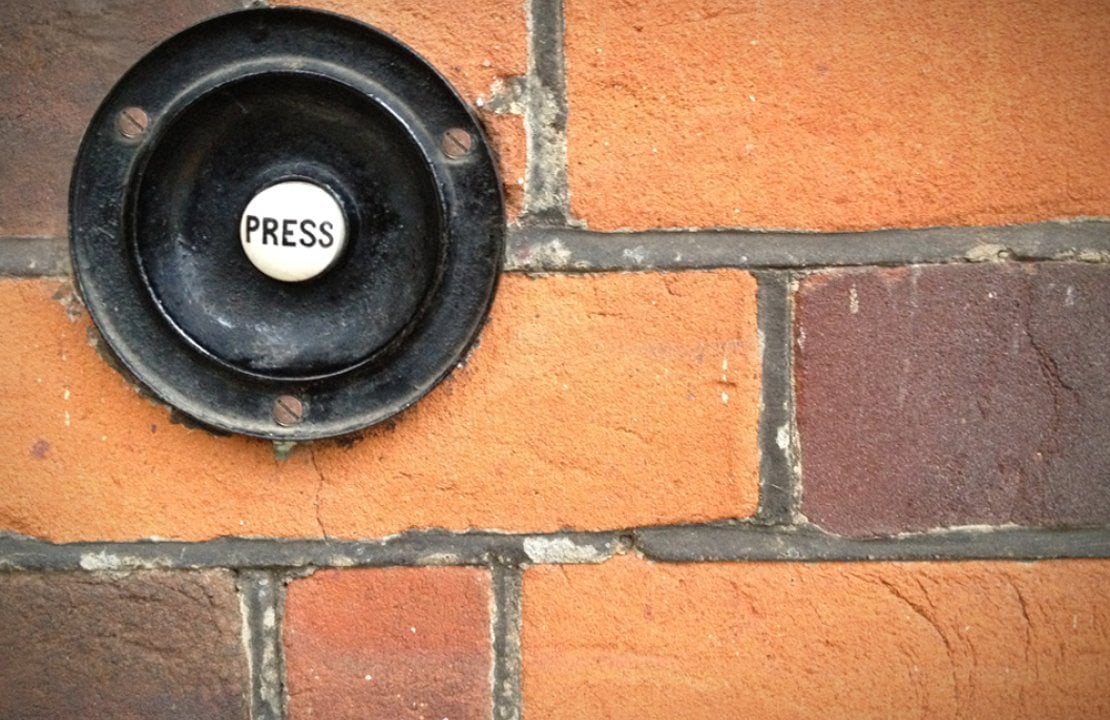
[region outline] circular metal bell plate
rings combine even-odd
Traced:
[[[157,396],[200,422],[217,429],[279,440],[302,440],[345,434],[389,418],[425,395],[459,363],[478,334],[492,301],[503,257],[504,210],[495,163],[478,122],[448,83],[415,53],[386,34],[337,15],[301,9],[259,9],[219,16],[176,35],[147,55],[117,83],[87,129],[74,170],[70,202],[73,266],[83,298],[96,325],[122,364]],[[346,241],[319,266],[304,271],[246,256],[245,243],[266,243],[253,251],[310,255],[329,241],[337,224]],[[279,203],[252,200],[290,192],[325,193],[331,219],[324,227],[292,207],[282,215]],[[295,417],[274,418],[278,398],[295,398],[300,405]],[[253,217],[247,207],[266,207],[275,217]]]

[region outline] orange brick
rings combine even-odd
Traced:
[[[1106,679],[1110,672],[1110,561],[988,562],[899,564],[887,563],[659,565],[624,556],[599,566],[540,566],[525,572],[522,627],[524,707],[531,718],[752,718],[1030,718],[1035,720],[1110,717]]]
[[[0,368],[0,394],[7,400],[0,426],[0,529],[62,541],[151,537],[201,539],[219,536],[378,537],[416,527],[487,528],[521,531],[616,528],[644,524],[699,521],[749,515],[757,506],[759,368],[755,321],[755,282],[746,272],[724,271],[709,273],[527,277],[504,276],[490,322],[467,366],[394,422],[371,431],[352,446],[329,441],[298,447],[287,461],[275,462],[270,443],[239,437],[217,437],[173,423],[167,410],[139,395],[89,347],[87,317],[64,298],[68,288],[54,281],[0,280],[0,340],[11,354]]]
[[[495,0],[491,2],[436,0],[417,2],[410,0],[279,0],[272,4],[305,6],[338,13],[360,20],[391,34],[417,51],[451,82],[469,104],[477,110],[500,161],[509,218],[516,218],[522,203],[522,183],[525,172],[525,132],[520,114],[496,114],[488,109],[490,99],[506,92],[511,78],[525,75],[527,68],[527,27],[522,0]]]
[[[290,717],[338,720],[393,720],[397,718],[490,718],[492,648],[490,634],[491,589],[488,572],[476,568],[400,568],[321,571],[306,579],[292,581],[288,588],[283,627]]]
[[[770,3],[668,0],[567,0],[568,145],[573,212],[597,229],[705,226],[739,226],[838,230],[898,226],[1005,223],[1110,212],[1110,143],[1110,5],[1086,0],[1036,0],[1020,3],[896,0],[815,3],[805,0]]]

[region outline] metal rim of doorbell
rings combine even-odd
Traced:
[[[388,35],[357,21],[312,9],[251,9],[209,19],[166,40],[129,70],[106,97],[87,129],[74,167],[70,192],[71,254],[78,287],[95,325],[124,369],[161,400],[212,429],[284,441],[340,436],[389,419],[423,397],[458,365],[476,339],[491,306],[504,254],[504,203],[495,160],[478,120],[446,80],[415,52]],[[287,282],[265,273],[243,251],[244,209],[259,192],[281,183],[325,188],[343,213],[347,243],[336,258]],[[312,244],[314,224],[279,218],[283,244]],[[267,221],[267,242],[279,226]]]

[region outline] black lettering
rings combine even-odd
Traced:
[[[315,245],[318,240],[312,231],[315,227],[315,221],[308,219],[301,221],[300,226],[302,233],[301,244],[306,247],[311,247]]]
[[[251,238],[251,233],[260,227],[260,220],[257,216],[249,215],[246,218],[246,233],[245,242],[250,244]]]
[[[320,231],[328,240],[320,239],[320,247],[327,248],[333,244],[335,239],[331,232],[332,223],[325,221],[320,223],[319,228]]]
[[[282,223],[282,246],[287,247],[295,247],[296,243],[291,239],[296,222],[294,219],[285,219]]]
[[[264,245],[271,243],[277,246],[278,242],[276,231],[278,227],[278,222],[275,218],[264,217],[262,220],[262,230],[263,232],[262,243]]]

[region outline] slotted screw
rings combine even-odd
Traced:
[[[441,146],[444,153],[449,159],[458,159],[467,155],[473,150],[473,138],[469,132],[461,128],[451,128],[442,135]]]
[[[148,127],[149,121],[149,117],[145,111],[141,108],[132,106],[124,109],[117,118],[117,125],[120,132],[125,138],[134,138],[144,133]]]
[[[295,425],[301,422],[304,417],[304,407],[303,403],[299,398],[289,395],[284,395],[277,398],[274,402],[272,409],[272,414],[275,421],[280,426],[287,427]]]

